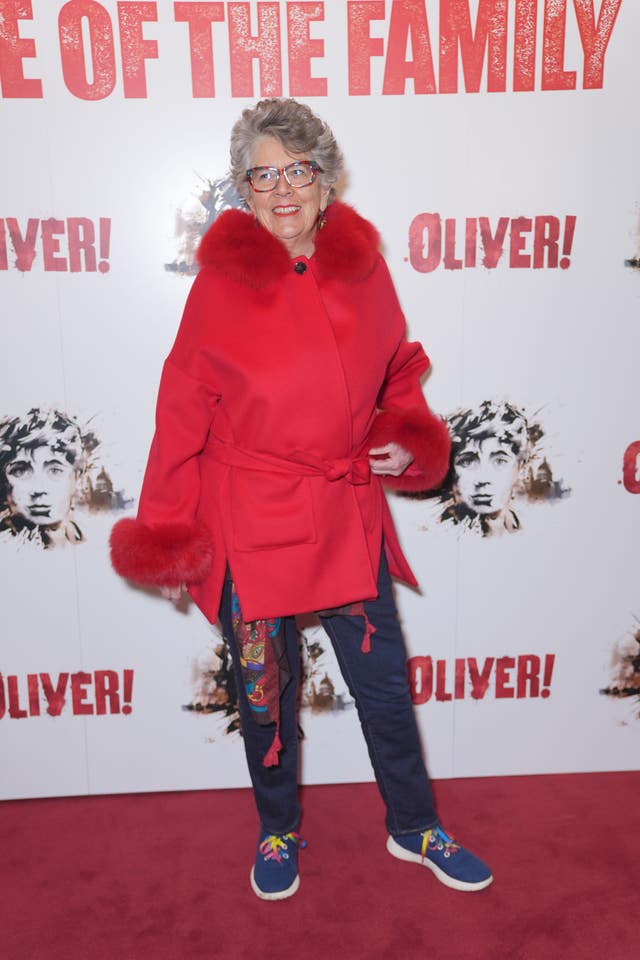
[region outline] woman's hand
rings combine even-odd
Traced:
[[[160,587],[160,593],[164,598],[178,604],[180,600],[183,592],[186,588],[184,584],[181,584],[177,586],[164,586]]]
[[[385,475],[400,476],[413,461],[414,459],[413,455],[398,444],[392,442],[381,447],[369,449],[368,453],[370,466],[372,473],[379,475]]]

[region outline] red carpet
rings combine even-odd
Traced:
[[[307,787],[303,792],[305,816],[301,831],[310,844],[301,854],[301,889],[291,900],[275,903],[260,902],[249,889],[248,875],[257,838],[252,796],[245,790],[4,802],[1,807],[0,956],[5,960],[211,960],[308,960],[415,960],[630,960],[638,955],[637,917],[640,894],[640,773],[599,774],[441,781],[435,787],[444,825],[491,864],[496,882],[483,893],[463,894],[444,888],[426,869],[397,861],[386,852],[382,805],[374,785]]]

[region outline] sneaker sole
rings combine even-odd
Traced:
[[[411,862],[428,867],[443,884],[453,889],[468,892],[474,892],[487,888],[493,881],[493,876],[477,882],[462,881],[451,877],[429,859],[423,859],[420,855],[407,850],[396,842],[393,837],[389,835],[387,841],[387,849],[390,854],[397,858],[406,862]]]
[[[256,884],[254,873],[254,868],[252,867],[250,877],[250,881],[253,892],[261,899],[272,901],[285,899],[295,894],[300,885],[300,878],[298,873],[291,885],[286,890],[271,892],[265,892]]]

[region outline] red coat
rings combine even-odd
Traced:
[[[206,233],[199,250],[200,271],[192,287],[177,338],[164,367],[158,398],[156,427],[141,494],[138,518],[119,521],[112,534],[112,561],[119,574],[142,583],[164,585],[188,582],[190,593],[209,620],[216,621],[226,564],[230,564],[245,620],[312,611],[374,598],[382,535],[393,574],[414,585],[416,580],[401,552],[379,478],[369,471],[367,449],[394,440],[412,452],[416,460],[400,478],[384,478],[394,488],[424,490],[440,484],[448,468],[449,438],[445,424],[428,411],[419,382],[430,363],[419,344],[406,342],[405,323],[386,265],[379,253],[376,229],[346,205],[336,202],[328,208],[326,226],[317,235],[314,256],[290,259],[285,247],[245,212],[225,212]]]

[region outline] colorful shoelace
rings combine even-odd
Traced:
[[[284,835],[269,835],[259,844],[259,850],[265,860],[276,859],[280,864],[281,860],[281,851],[287,848],[287,840],[291,841],[302,848],[306,847],[307,842],[301,838],[299,834],[295,832],[291,832]]]
[[[433,850],[444,851],[444,856],[448,857],[460,850],[461,846],[454,838],[449,836],[439,826],[425,831],[422,835],[421,857],[424,862],[430,843]]]

